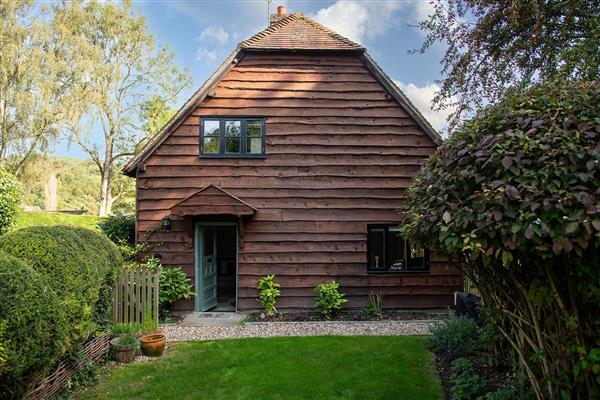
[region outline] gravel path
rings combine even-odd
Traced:
[[[318,322],[271,322],[249,323],[228,327],[187,327],[175,325],[167,325],[161,326],[161,330],[166,336],[169,342],[239,338],[287,336],[310,336],[331,335],[352,336],[356,335],[387,336],[428,335],[430,326],[438,321],[417,320],[413,321],[349,322],[340,321]]]

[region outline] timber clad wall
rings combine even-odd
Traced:
[[[146,161],[146,172],[138,172],[138,239],[164,243],[153,251],[161,254],[165,265],[181,265],[191,278],[194,274],[194,249],[187,245],[190,235],[189,226],[182,217],[173,217],[171,232],[158,231],[145,240],[144,232],[153,228],[170,213],[170,207],[207,185],[214,185],[234,195],[258,210],[254,216],[245,219],[244,234],[239,250],[238,309],[258,308],[256,285],[259,278],[274,272],[282,286],[278,309],[313,307],[315,285],[337,279],[349,300],[348,307],[365,307],[370,290],[385,293],[384,306],[407,308],[444,307],[452,302],[452,293],[462,288],[461,274],[447,268],[444,260],[432,258],[430,273],[367,275],[366,233],[368,224],[400,222],[398,209],[402,208],[404,192],[419,169],[423,159],[434,151],[435,145],[367,69],[358,54],[257,52],[248,52],[219,83],[208,98],[167,138]],[[262,159],[231,159],[199,158],[199,125],[201,116],[266,116],[266,157]],[[193,308],[191,301],[179,307]]]

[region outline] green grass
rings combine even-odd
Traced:
[[[97,225],[100,219],[97,215],[74,215],[58,213],[40,212],[34,212],[20,211],[17,217],[16,225],[11,229],[19,229],[27,227],[36,226],[70,225],[73,226],[82,227],[94,230],[99,230]]]
[[[261,338],[182,343],[177,345],[172,353],[156,361],[108,368],[107,372],[98,385],[81,395],[85,399],[262,399],[425,399],[429,400],[442,399],[441,387],[434,375],[431,354],[425,349],[426,337],[348,337],[322,336],[324,337]]]

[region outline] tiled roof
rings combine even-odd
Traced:
[[[282,18],[265,29],[248,39],[240,43],[240,48],[251,49],[288,49],[311,50],[361,50],[363,47],[316,22],[308,18],[301,13],[295,13]]]

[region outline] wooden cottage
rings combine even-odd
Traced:
[[[258,309],[256,281],[267,274],[275,274],[281,285],[278,310],[313,308],[316,284],[337,280],[353,309],[367,306],[369,292],[384,294],[384,306],[394,308],[441,308],[453,303],[453,293],[462,289],[462,276],[426,250],[399,235],[398,226],[405,191],[424,159],[434,151],[440,138],[425,119],[361,46],[300,14],[273,14],[270,27],[239,44],[233,53],[175,115],[124,168],[124,173],[137,179],[137,240],[158,244],[152,251],[168,266],[182,266],[194,283],[197,298],[177,305],[180,309],[211,310],[241,310]]]

